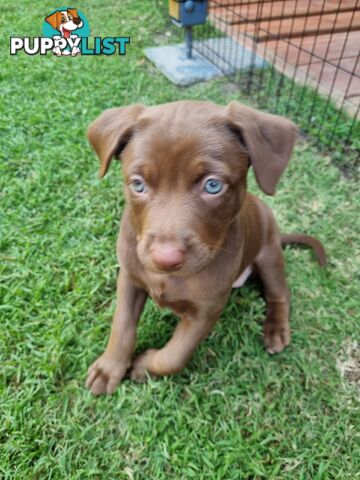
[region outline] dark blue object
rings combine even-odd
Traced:
[[[197,25],[206,23],[207,14],[208,0],[177,0],[180,5],[180,18],[175,22],[179,25],[184,27]]]

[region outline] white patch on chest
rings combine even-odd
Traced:
[[[232,286],[232,288],[238,288],[243,286],[250,275],[251,275],[252,271],[252,266],[248,266],[235,281]]]

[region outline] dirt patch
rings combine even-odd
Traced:
[[[239,93],[240,88],[238,83],[229,81],[229,82],[224,83],[221,87],[226,96],[234,96],[236,99],[236,97]]]
[[[337,365],[343,377],[347,382],[357,384],[360,386],[360,346],[358,342],[354,341],[348,341],[344,343],[341,353],[337,361]]]

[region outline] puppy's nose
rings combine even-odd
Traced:
[[[74,20],[72,21],[76,24],[74,25],[79,25],[81,23],[81,19],[80,17],[76,17],[72,19]]]
[[[171,270],[179,267],[183,264],[185,257],[185,251],[182,247],[177,244],[173,243],[157,243],[151,247],[150,254],[152,260],[157,267],[162,270]]]

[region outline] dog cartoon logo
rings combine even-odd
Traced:
[[[46,31],[45,33],[46,28],[44,24],[44,33],[48,35],[50,34],[54,40],[58,40],[62,38],[66,39],[69,45],[69,48],[64,49],[59,46],[55,46],[52,51],[56,56],[67,55],[75,56],[82,53],[78,45],[79,45],[80,40],[77,38],[89,35],[89,29],[84,15],[75,8],[70,8],[64,7],[53,12],[45,18],[45,22],[51,26],[52,32]],[[61,35],[51,34],[55,31]],[[78,35],[80,30],[83,31]]]
[[[78,55],[86,56],[93,55],[104,55],[108,56],[117,54],[121,56],[126,55],[126,50],[127,46],[130,42],[130,36],[124,36],[90,37],[90,29],[89,24],[83,12],[73,7],[65,6],[52,11],[49,15],[43,18],[43,33],[42,37],[10,36],[10,55],[16,55],[22,50],[28,55],[46,55],[50,52],[59,57],[68,56],[74,57]]]

